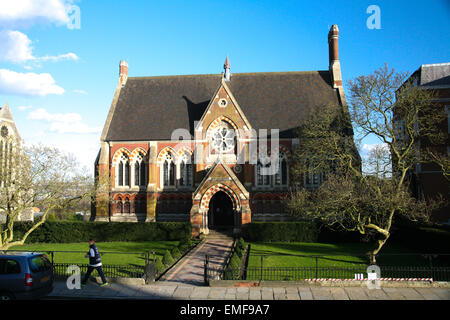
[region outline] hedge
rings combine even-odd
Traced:
[[[272,242],[276,241],[297,242],[317,242],[318,234],[316,223],[311,221],[312,222],[254,222],[247,224],[246,234],[245,238],[250,241]]]
[[[126,241],[168,241],[185,239],[191,235],[191,227],[190,223],[184,222],[165,222],[145,223],[123,222],[77,222],[55,221],[47,221],[28,236],[26,243],[65,243],[84,242],[89,240],[89,238],[93,238],[97,241],[103,242]],[[14,231],[15,239],[19,239],[31,226],[32,222],[17,222],[14,226]]]
[[[420,252],[421,253],[450,253],[450,231],[444,227],[421,225],[417,225],[415,226],[408,226],[396,227],[391,237],[388,241],[391,241],[395,243],[400,243],[409,248]]]

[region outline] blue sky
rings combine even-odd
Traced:
[[[124,1],[84,0],[80,1],[60,0],[0,0],[0,105],[8,102],[25,143],[42,143],[73,151],[82,164],[92,169],[99,145],[100,132],[104,124],[118,79],[119,61],[123,59],[129,63],[129,76],[218,73],[222,72],[226,54],[230,59],[232,73],[247,72],[324,70],[328,69],[328,53],[327,34],[331,24],[337,24],[340,30],[339,51],[344,81],[372,72],[386,63],[397,70],[413,72],[422,64],[450,62],[450,2],[445,0],[413,1],[215,1]],[[365,12],[370,5],[377,5],[380,9],[381,29],[369,29],[365,23],[372,13]],[[80,27],[71,28],[70,19],[74,12],[66,8],[75,5],[80,9]]]

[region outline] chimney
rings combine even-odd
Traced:
[[[119,71],[119,83],[123,86],[126,84],[128,76],[128,64],[125,60],[121,60],[120,62]]]
[[[342,80],[340,63],[339,58],[339,51],[338,44],[339,34],[339,30],[337,25],[332,25],[328,34],[329,56],[329,69],[332,79],[333,88],[342,87]]]
[[[230,65],[229,60],[227,55],[224,65],[224,69],[225,71],[224,76],[226,81],[230,81],[231,74],[230,73]]]

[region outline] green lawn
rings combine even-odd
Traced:
[[[155,241],[151,242],[100,242],[96,244],[102,254],[102,264],[126,265],[128,264],[141,265],[145,265],[145,257],[143,253],[155,250],[155,255],[163,257],[165,250],[169,250],[178,245],[179,241]],[[14,250],[49,251],[82,251],[79,253],[54,252],[54,263],[61,263],[86,264],[90,261],[84,257],[89,250],[89,243],[63,243],[59,244],[51,243],[44,244],[29,244],[21,246],[16,246],[9,249]],[[107,253],[109,252],[120,252],[118,253]],[[128,253],[126,254],[118,254],[120,253]],[[48,253],[49,258],[52,257]]]
[[[316,263],[314,256],[321,256],[318,260],[318,267],[336,267],[366,265],[368,261],[364,254],[371,248],[367,243],[343,243],[339,244],[321,243],[302,243],[294,242],[290,243],[282,242],[273,242],[260,243],[256,242],[251,244],[250,256],[248,266],[251,267],[261,267],[261,256],[263,256],[263,267],[314,267]],[[395,244],[388,244],[382,250],[380,255],[377,260],[377,264],[381,265],[402,266],[428,266],[429,262],[421,256],[416,255],[414,251],[405,248]]]

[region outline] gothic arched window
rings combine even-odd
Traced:
[[[136,159],[134,165],[134,185],[137,186],[145,186],[146,182],[146,165],[144,159],[144,155],[140,153],[136,156]]]
[[[286,186],[288,183],[288,162],[285,153],[279,152],[278,157],[278,162],[277,166],[273,165],[274,169],[278,169],[272,174],[272,167],[271,158],[267,158],[262,160],[263,161],[258,160],[256,167],[256,184],[260,186]]]
[[[140,164],[139,162],[135,162],[134,167],[134,185],[139,186],[140,184]]]
[[[278,169],[275,175],[275,185],[287,185],[288,181],[287,182],[288,174],[288,169],[287,162],[285,154],[280,152],[279,155]]]
[[[271,182],[271,175],[269,175],[269,170],[271,163],[270,164],[270,159],[269,159],[265,161],[259,161],[258,159],[258,162],[256,166],[256,179],[257,185],[264,186],[270,186]]]
[[[118,186],[130,186],[130,167],[129,160],[128,156],[124,153],[123,153],[120,158],[117,166],[118,168],[117,182]]]
[[[116,203],[116,213],[123,213],[123,206],[121,198],[118,198],[118,199]]]
[[[191,156],[187,153],[185,153],[182,157],[179,164],[180,175],[179,182],[180,186],[191,186],[192,184],[192,171]]]
[[[162,167],[163,186],[175,186],[175,172],[176,166],[175,168],[174,158],[171,153],[166,153]]]
[[[130,212],[130,208],[131,208],[129,199],[126,199],[123,208],[124,206],[123,212],[129,214]]]

